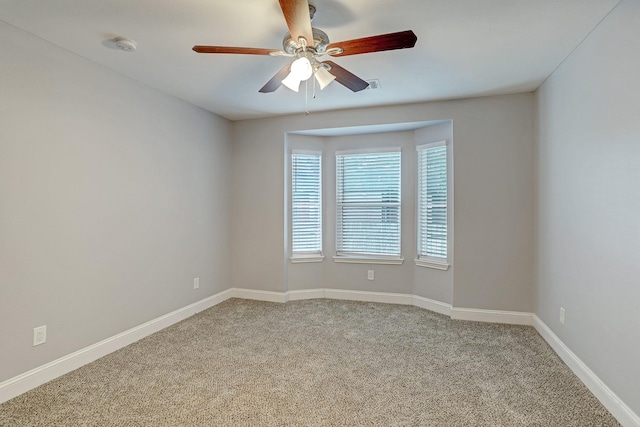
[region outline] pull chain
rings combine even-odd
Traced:
[[[305,116],[308,116],[310,113],[308,109],[308,80],[306,80],[305,83]]]
[[[312,94],[313,99],[316,99],[316,79],[312,77],[313,81],[313,96]]]

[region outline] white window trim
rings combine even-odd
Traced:
[[[303,253],[294,253],[292,251],[289,259],[291,263],[313,263],[322,262],[325,258],[322,250],[317,252]],[[324,156],[322,151],[314,150],[308,150],[292,149],[289,155],[289,168],[292,172],[292,157],[294,154],[307,155],[318,155],[321,159],[321,191],[323,191],[323,175],[322,168],[324,167],[323,156]],[[293,235],[292,230],[293,228],[291,212],[290,213],[289,227],[290,231],[289,246],[293,247]],[[320,210],[322,219],[324,216],[324,197],[321,196],[321,206]],[[289,197],[290,199],[289,208],[290,212],[293,206],[292,197],[292,191],[290,187],[289,192]],[[324,219],[321,222],[321,236],[324,235]],[[289,179],[291,186],[292,180],[291,171]],[[322,236],[322,241],[321,246],[324,247],[324,239]]]
[[[335,156],[342,155],[365,154],[377,153],[398,152],[402,152],[402,147],[383,147],[381,148],[369,148],[361,149],[345,150],[335,151],[334,154]]]
[[[370,255],[359,253],[337,252],[333,259],[335,263],[371,264],[392,265],[400,265],[404,263],[404,258],[401,254],[397,256]],[[402,153],[402,147],[384,147],[380,148],[372,148],[334,151],[334,158],[339,155],[362,154],[374,153],[397,152]],[[401,174],[400,179],[402,184],[402,164],[401,167]],[[401,202],[397,204],[401,208],[402,204]],[[400,250],[402,250],[402,244],[400,244]],[[400,233],[400,239],[402,235],[402,230]],[[337,235],[335,238],[337,243]]]
[[[444,146],[448,145],[446,140],[441,140],[443,141],[439,141],[428,143],[423,144],[416,146],[416,151],[419,151],[425,149],[434,148],[440,146]]]
[[[397,257],[391,256],[387,257],[370,255],[372,256],[364,256],[361,254],[339,254],[333,257],[334,262],[339,263],[369,264],[394,265],[401,265],[404,261],[404,257]]]
[[[313,150],[312,150],[292,149],[290,152],[291,155],[295,154],[308,155],[316,155],[323,156],[323,151]]]
[[[316,263],[321,262],[323,261],[325,257],[321,254],[309,254],[311,255],[295,254],[297,255],[292,255],[290,258],[291,263]]]
[[[450,266],[449,260],[450,254],[450,236],[447,236],[447,258],[442,258],[423,256],[418,256],[413,260],[416,266],[446,271]],[[433,142],[416,146],[416,152],[426,149],[442,146],[447,146],[447,141],[445,140]],[[449,194],[450,182],[449,151],[447,147],[447,192]],[[418,224],[419,218],[417,210],[419,209],[418,196],[416,193],[415,203],[416,201],[416,230],[420,229]],[[450,197],[447,193],[447,215],[449,215]],[[418,187],[416,186],[416,192]]]
[[[416,266],[429,268],[447,271],[451,265],[446,260],[430,257],[422,257],[414,259],[414,261]]]

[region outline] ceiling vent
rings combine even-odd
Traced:
[[[370,85],[365,89],[370,90],[376,90],[381,88],[380,83],[378,79],[371,79],[373,80],[369,80],[365,81]]]

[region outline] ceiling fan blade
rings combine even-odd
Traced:
[[[277,50],[271,49],[254,48],[238,47],[216,46],[205,46],[197,45],[192,48],[192,50],[198,53],[213,53],[236,54],[265,55],[268,55],[272,52],[278,52]]]
[[[360,91],[368,87],[370,84],[350,72],[331,61],[324,61],[323,64],[327,64],[331,67],[327,70],[336,77],[336,81],[343,85],[354,92]]]
[[[417,36],[410,30],[405,31],[355,39],[331,44],[327,46],[327,50],[334,48],[343,48],[343,53],[331,55],[333,56],[343,56],[367,53],[415,47]]]
[[[278,89],[281,85],[283,80],[286,78],[290,71],[290,64],[285,65],[279,72],[260,89],[259,92],[264,93],[268,93],[273,92]]]
[[[280,5],[290,33],[294,41],[298,41],[301,36],[306,40],[308,46],[313,46],[313,35],[308,0],[279,0]]]

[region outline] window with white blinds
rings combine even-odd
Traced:
[[[291,203],[292,257],[300,257],[318,255],[322,255],[322,157],[320,153],[298,152],[294,151],[291,156]]]
[[[447,193],[447,151],[446,140],[435,143],[422,145],[417,147],[418,207],[417,224],[418,260],[432,260],[439,262],[446,263],[448,255],[448,237],[447,210],[448,206]]]
[[[336,256],[357,256],[400,257],[401,251],[401,156],[400,149],[387,150],[363,153],[336,152]]]

